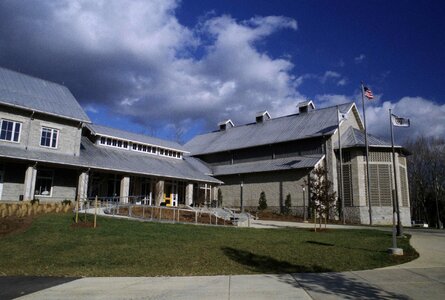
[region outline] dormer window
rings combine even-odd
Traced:
[[[40,146],[52,148],[57,148],[58,143],[59,131],[58,129],[43,127],[42,126],[41,133],[41,137]]]
[[[270,114],[269,114],[266,109],[266,111],[262,111],[257,113],[256,116],[255,121],[256,119],[256,123],[261,123],[267,120],[271,119],[271,118]]]
[[[308,100],[308,101],[301,102],[297,105],[300,114],[305,113],[306,113],[311,110],[314,110],[315,108],[315,106],[312,100]]]
[[[229,119],[224,121],[223,121],[219,123],[218,124],[220,131],[224,131],[235,126],[233,122]]]

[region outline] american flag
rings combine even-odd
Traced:
[[[369,99],[373,99],[374,97],[372,92],[368,87],[364,86],[364,95]]]

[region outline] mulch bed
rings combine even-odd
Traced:
[[[94,228],[94,222],[88,222],[80,221],[77,223],[73,223],[69,226],[72,228]],[[97,223],[96,222],[96,228],[100,226]]]
[[[19,218],[14,216],[12,217],[0,218],[0,237],[5,236],[11,234],[19,233],[24,231],[30,227],[32,223],[33,219],[33,217],[29,216],[30,217],[25,217]]]

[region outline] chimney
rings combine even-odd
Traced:
[[[269,113],[268,113],[267,110],[263,111],[256,113],[256,118],[255,116],[256,123],[261,123],[267,120],[271,119],[271,117]]]
[[[229,119],[224,121],[218,123],[218,124],[220,131],[224,131],[235,126],[233,122]]]
[[[308,100],[303,102],[298,103],[297,108],[298,106],[299,112],[299,114],[307,113],[307,112],[315,109],[315,106],[312,100]]]

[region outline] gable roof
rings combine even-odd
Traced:
[[[337,106],[311,110],[306,113],[300,114],[295,114],[277,118],[271,119],[266,122],[258,123],[252,123],[240,126],[236,126],[226,131],[217,131],[197,136],[184,145],[193,155],[205,154],[252,147],[315,137],[319,136],[332,135],[337,128]],[[339,105],[340,111],[348,111],[355,107],[353,102]]]
[[[93,133],[91,134],[109,137],[113,137],[134,142],[156,146],[158,146],[172,150],[175,150],[181,152],[187,152],[185,148],[178,143],[149,136],[143,134],[139,134],[126,131],[105,126],[93,124],[88,124],[87,127]]]
[[[82,108],[69,90],[65,86],[6,69],[0,67],[0,103],[6,105],[33,111],[73,120],[89,123],[90,120]]]
[[[358,129],[350,127],[341,135],[341,144],[342,148],[365,147],[365,136],[364,132]],[[368,143],[370,147],[379,147],[386,148],[391,147],[391,143],[368,133]],[[398,145],[394,146],[398,148],[402,147]],[[336,144],[336,149],[338,149],[338,144]]]

